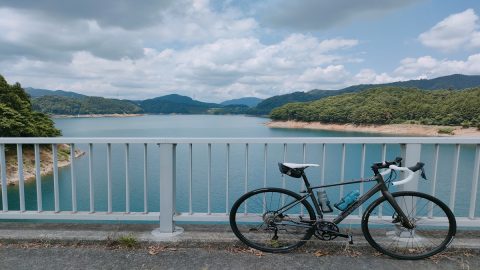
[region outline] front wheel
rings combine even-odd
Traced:
[[[443,202],[436,198],[427,194],[416,192],[407,191],[392,193],[392,195],[406,216],[408,220],[404,220],[394,209],[389,201],[384,197],[379,198],[368,207],[362,218],[362,230],[366,239],[372,247],[385,254],[398,259],[423,259],[443,251],[452,241],[456,232],[456,221],[452,212]]]
[[[230,212],[230,224],[233,232],[242,242],[251,247],[266,252],[285,252],[305,244],[307,240],[311,238],[314,230],[315,214],[310,204],[299,195],[291,191],[279,188],[261,188],[247,193],[238,199],[234,204]]]

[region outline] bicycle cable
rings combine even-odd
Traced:
[[[391,185],[393,180],[395,180],[397,177],[398,176],[397,171],[393,170],[391,170],[391,172],[388,177],[385,181],[386,185],[387,183],[387,187],[388,189]]]

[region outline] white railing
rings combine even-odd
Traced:
[[[411,166],[423,158],[426,163],[431,181],[420,186],[418,181],[412,181],[404,189],[422,191],[442,198],[455,212],[459,226],[479,226],[477,201],[480,158],[480,138],[453,137],[445,138],[392,137],[250,138],[58,138],[0,138],[0,156],[2,207],[0,219],[83,220],[113,220],[160,221],[160,232],[173,232],[175,221],[202,221],[223,222],[228,221],[228,213],[233,201],[241,194],[253,188],[272,185],[272,178],[278,177],[279,181],[273,184],[283,187],[301,189],[299,182],[288,181],[277,172],[275,161],[320,163],[319,171],[306,171],[312,184],[324,184],[328,180],[346,181],[351,178],[351,167],[355,166],[356,178],[368,177],[369,162],[388,159],[401,155],[406,165]],[[66,184],[59,180],[58,153],[57,148],[58,144],[68,144],[72,150],[79,148],[86,152],[84,168],[77,168],[79,160],[75,158],[75,151],[70,151],[69,182],[69,196],[64,194]],[[16,150],[18,175],[18,209],[9,209],[9,194],[14,194],[17,200],[16,186],[7,187],[6,146]],[[27,198],[24,170],[23,149],[24,145],[34,145],[35,187],[30,187],[37,198]],[[42,186],[41,167],[41,145],[52,146],[53,184],[48,187]],[[120,179],[114,178],[119,169],[114,169],[112,162],[120,160],[124,159],[119,167],[123,174]],[[352,222],[358,222],[363,212],[362,207],[348,219]],[[206,176],[201,176],[204,186],[196,190],[197,180],[201,170]],[[102,167],[98,158],[99,152],[106,156],[106,166]],[[106,172],[106,176],[95,176],[97,165]],[[100,207],[96,201],[97,197],[105,198],[106,207]],[[105,194],[99,194],[98,183],[106,184]],[[36,200],[36,208],[26,207],[26,201]],[[52,201],[51,209],[44,209],[45,201]],[[341,198],[345,192],[342,185],[337,193]],[[136,194],[137,207],[132,204],[132,194]],[[122,197],[114,191],[122,186]],[[112,146],[116,147],[118,154],[112,154]],[[196,193],[206,192],[206,199]],[[62,197],[70,197],[69,202],[62,201]],[[120,208],[116,205],[116,199],[122,202]],[[218,191],[217,185],[222,186],[223,192]],[[366,187],[360,185],[360,191],[364,192]],[[68,204],[68,209],[62,208],[61,204]],[[333,157],[338,160],[329,166]],[[181,182],[183,190],[176,190]],[[459,185],[462,194],[457,196]],[[377,149],[375,154],[370,153],[372,149]],[[79,184],[84,188],[78,191]],[[233,192],[234,184],[238,188]],[[175,198],[181,193],[182,198]]]

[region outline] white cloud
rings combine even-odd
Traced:
[[[297,79],[302,82],[321,83],[335,82],[338,83],[343,81],[348,77],[349,73],[343,65],[330,65],[324,68],[318,67],[311,68],[307,70]]]
[[[381,84],[402,80],[405,78],[397,77],[393,77],[385,72],[378,74],[372,69],[362,69],[356,74],[354,76],[351,81],[352,83],[350,84]]]
[[[434,48],[446,52],[459,50],[467,48],[480,48],[480,32],[478,30],[479,26],[478,21],[478,17],[473,9],[468,9],[460,13],[453,14],[442,20],[429,30],[419,35],[419,39],[422,44],[428,47]]]
[[[465,61],[459,60],[437,59],[430,56],[425,56],[417,58],[406,58],[402,60],[399,67],[395,69],[394,74],[408,78],[423,77],[431,78],[453,74],[469,74],[471,75],[480,74],[480,54],[475,54],[469,56]]]
[[[82,51],[73,53],[71,63],[62,69],[61,65],[46,61],[24,59],[16,64],[7,74],[26,85],[50,89],[68,89],[92,95],[100,93],[105,96],[135,99],[147,98],[175,92],[207,100],[219,101],[233,97],[249,95],[264,97],[296,90],[306,90],[321,87],[330,89],[344,83],[349,73],[341,63],[348,62],[348,58],[335,55],[337,51],[356,46],[357,40],[341,39],[320,40],[308,35],[293,34],[274,44],[263,44],[258,38],[243,38],[219,39],[213,42],[182,49],[169,49],[159,50],[152,48],[144,49],[140,58],[105,59],[94,55],[90,52]],[[59,77],[59,71],[64,75]]]
[[[188,44],[193,44],[207,42],[211,42],[221,38],[239,38],[252,36],[254,31],[258,28],[257,21],[250,17],[246,16],[235,8],[231,7],[226,8],[220,12],[214,11],[209,7],[209,1],[195,1],[193,0],[186,4],[182,1],[172,6],[164,12],[162,21],[154,26],[146,29],[144,35],[151,38],[160,40],[164,43],[173,42],[182,42]]]
[[[363,69],[351,78],[348,84],[376,84],[419,79],[430,79],[453,74],[480,75],[480,54],[469,55],[465,61],[459,60],[437,59],[431,56],[424,56],[416,58],[406,58],[402,60],[397,68],[390,74],[385,72],[377,73],[372,69]]]

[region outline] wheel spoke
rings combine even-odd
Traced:
[[[301,206],[307,210],[308,220],[315,220],[315,216],[312,207],[305,201],[301,201],[301,196],[292,192],[280,189],[271,188],[273,189],[254,191],[248,193],[236,202],[232,208],[230,216],[232,229],[237,236],[246,244],[252,247],[265,251],[269,251],[288,250],[297,247],[301,245],[312,236],[313,232],[309,224],[301,220],[300,213]],[[248,213],[244,216],[243,212],[247,199],[249,203],[249,212],[253,211],[255,215]],[[288,204],[289,209],[281,209]],[[257,221],[252,220],[252,217],[256,217]],[[264,201],[267,202],[264,208]],[[243,220],[242,215],[245,217]]]
[[[416,259],[428,257],[443,250],[452,237],[452,232],[450,228],[455,228],[455,223],[453,215],[446,205],[437,199],[428,195],[416,192],[398,192],[392,194],[399,205],[413,226],[413,228],[409,228],[403,227],[402,222],[396,218],[396,212],[386,199],[380,200],[365,213],[366,217],[363,221],[363,228],[367,239],[373,247],[382,252],[393,257],[407,259]],[[433,218],[427,218],[429,206],[432,205],[432,209],[437,210]],[[376,214],[381,207],[384,214],[382,219],[378,219]],[[386,214],[392,208],[392,213],[389,218]]]

